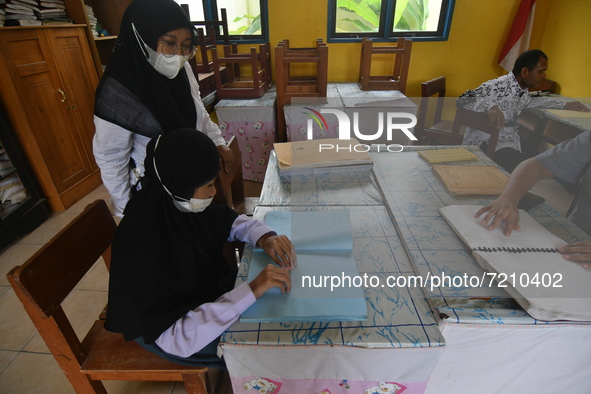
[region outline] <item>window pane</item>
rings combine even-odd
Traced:
[[[261,15],[260,0],[217,0],[218,14],[221,19],[221,9],[225,8],[227,13],[229,33],[231,35],[262,35],[261,20]]]
[[[395,7],[394,24],[393,32],[410,31],[437,31],[442,7],[442,0],[398,0]]]
[[[174,0],[179,4],[187,4],[189,7],[189,11],[190,15],[189,17],[191,21],[204,21],[205,19],[202,0]]]
[[[336,14],[335,33],[367,33],[379,31],[380,17],[382,4],[382,0],[337,0],[336,5]]]

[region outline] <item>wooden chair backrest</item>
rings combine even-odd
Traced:
[[[287,136],[285,118],[283,110],[285,105],[291,104],[293,98],[300,97],[307,97],[326,98],[328,85],[328,47],[320,40],[316,40],[316,48],[290,48],[288,39],[279,43],[275,48],[275,79],[277,95],[277,99],[276,103],[277,107],[277,142],[287,142]],[[291,70],[291,64],[305,64],[307,63],[312,64],[316,71],[315,75],[297,76],[292,75]]]
[[[442,113],[445,94],[446,92],[446,77],[441,76],[422,83],[421,86],[421,91],[422,95],[417,122],[416,129],[419,136],[426,134],[425,129],[428,129],[426,122],[429,111],[429,103],[432,99],[433,96],[437,95],[437,100],[432,125],[440,122]]]
[[[470,127],[486,133],[490,135],[488,146],[485,153],[488,157],[492,158],[496,149],[496,146],[498,142],[500,130],[500,126],[496,127],[490,124],[488,114],[485,112],[477,112],[461,108],[457,108],[452,131],[452,139],[451,143],[455,145],[460,145],[462,141],[461,132],[462,126]]]
[[[249,53],[232,53],[233,49],[232,46],[224,46],[224,54],[219,56],[216,48],[212,49],[213,68],[217,94],[218,99],[229,98],[255,98],[260,97],[268,90],[267,63],[266,53],[267,49],[266,44],[260,44],[258,53],[256,47],[251,47]],[[240,68],[241,64],[249,68],[250,75],[246,77],[242,76]],[[225,70],[226,82],[222,78],[222,70]]]
[[[198,34],[198,44],[197,42],[198,53],[189,62],[195,74],[202,73],[208,73],[213,71],[213,63],[210,59],[208,52],[216,47],[218,39],[221,39],[224,45],[230,45],[228,24],[227,19],[227,13],[224,7],[221,11],[221,21],[192,21],[191,23],[196,27]],[[185,12],[188,12],[188,4],[187,9]]]
[[[242,170],[241,154],[239,148],[238,141],[234,135],[227,144],[233,154],[233,163],[229,172],[226,172],[223,168],[220,170],[216,179],[216,186],[217,192],[215,198],[218,203],[223,204],[234,209],[239,213],[244,213],[241,208],[244,204],[245,199],[245,195]]]
[[[372,39],[365,37],[362,41],[359,75],[359,85],[362,90],[398,90],[403,93],[405,93],[407,82],[410,63],[410,58],[412,47],[412,40],[400,37],[397,41],[397,45],[382,46],[374,46]],[[394,55],[393,71],[391,75],[385,75],[381,76],[371,75],[372,63],[372,55],[380,55],[387,54]]]
[[[527,89],[531,92],[540,91],[544,92],[548,92],[552,94],[555,93],[557,86],[557,82],[552,80],[546,79],[541,80],[536,86]]]
[[[12,269],[7,275],[9,281],[43,339],[76,391],[82,393],[106,393],[100,380],[176,380],[190,382],[195,388],[186,387],[189,393],[207,393],[207,387],[204,378],[207,368],[192,368],[170,362],[144,349],[134,342],[125,342],[122,335],[109,332],[104,329],[102,320],[97,320],[83,341],[79,340],[69,320],[62,307],[62,303],[84,276],[101,256],[110,263],[110,245],[117,226],[104,200],[98,200],[91,204],[75,219],[55,236],[25,263]]]

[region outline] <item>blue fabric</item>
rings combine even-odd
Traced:
[[[352,251],[352,233],[350,217],[350,212],[346,209],[302,212],[280,211],[267,212],[264,220],[267,225],[279,234],[288,235],[297,252],[310,251]]]
[[[277,288],[271,289],[256,301],[241,317],[241,321],[248,322],[322,321],[361,321],[367,319],[367,309],[362,286],[363,282],[352,254],[352,235],[349,210],[330,210],[328,211],[294,212],[269,212],[264,221],[278,233],[290,236],[296,250],[297,258],[297,266],[291,271],[292,289],[290,294],[284,294]],[[273,264],[273,260],[263,252],[254,250],[251,258],[247,281],[251,281],[269,264]]]

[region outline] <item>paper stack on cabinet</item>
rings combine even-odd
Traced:
[[[548,231],[525,211],[519,210],[521,231],[515,231],[508,237],[503,234],[502,225],[491,232],[480,223],[481,218],[473,218],[480,206],[466,205],[452,205],[440,209],[441,214],[468,247],[482,268],[492,274],[484,277],[487,282],[494,278],[523,308],[527,313],[538,320],[553,321],[558,320],[591,321],[591,271],[583,269],[579,264],[565,260],[557,249],[567,243]]]

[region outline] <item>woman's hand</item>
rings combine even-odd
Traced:
[[[564,259],[575,262],[579,262],[583,268],[587,269],[591,269],[591,241],[581,241],[583,242],[578,242],[568,245],[559,248],[559,252],[562,254]]]
[[[269,264],[265,268],[256,278],[249,283],[249,285],[256,298],[261,297],[266,292],[273,287],[277,287],[284,293],[289,293],[291,289],[291,284],[290,271],[284,268],[282,268]]]
[[[232,164],[234,159],[232,150],[230,149],[225,145],[219,145],[218,147],[217,145],[218,152],[220,155],[222,159],[222,166],[225,172],[230,172]]]
[[[510,236],[513,230],[520,230],[519,221],[519,214],[517,204],[513,201],[509,199],[503,198],[500,196],[491,204],[480,209],[474,216],[476,219],[486,212],[486,215],[481,219],[481,224],[491,231],[501,224],[503,220],[505,223],[504,236]]]
[[[293,269],[297,265],[297,261],[294,248],[288,237],[284,235],[273,235],[269,233],[262,236],[257,242],[258,246],[262,248],[281,268]]]

